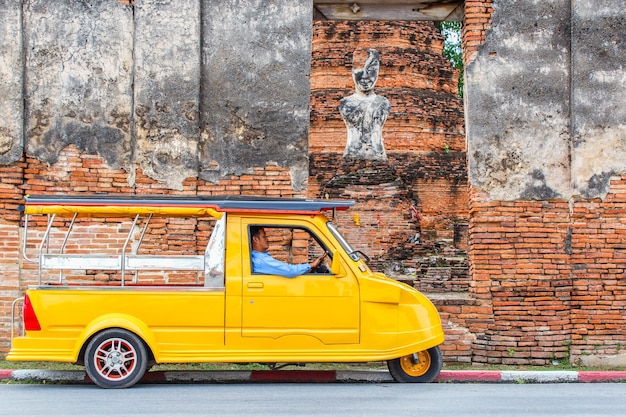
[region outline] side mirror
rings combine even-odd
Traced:
[[[333,251],[332,256],[332,260],[330,268],[331,268],[331,273],[336,276],[340,277],[345,276],[346,273],[341,264],[340,256],[338,251]]]

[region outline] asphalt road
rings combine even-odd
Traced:
[[[395,383],[339,384],[266,384],[140,385],[122,390],[104,390],[91,385],[0,384],[0,416],[77,416],[86,417],[107,416],[273,416],[339,416],[343,417],[362,416],[447,416],[502,416],[509,417],[526,416],[539,417],[556,416],[623,417],[626,413],[626,383],[568,384],[399,384]]]

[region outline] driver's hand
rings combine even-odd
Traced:
[[[312,262],[310,265],[311,266],[311,270],[315,270],[323,261],[326,256],[328,256],[328,252],[326,252]]]

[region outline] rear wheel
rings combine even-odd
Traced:
[[[88,344],[85,353],[85,366],[87,374],[95,384],[103,388],[124,388],[132,386],[142,378],[147,368],[147,351],[145,345],[139,337],[128,331],[120,329],[107,329],[96,335]]]
[[[401,382],[427,383],[432,382],[436,379],[440,372],[443,364],[441,352],[439,346],[437,346],[427,350],[387,361],[388,368],[390,373],[396,381]]]

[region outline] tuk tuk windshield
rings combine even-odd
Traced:
[[[353,261],[357,262],[362,259],[367,262],[369,262],[370,258],[362,252],[353,248],[343,236],[332,222],[326,222],[327,226],[333,235]]]

